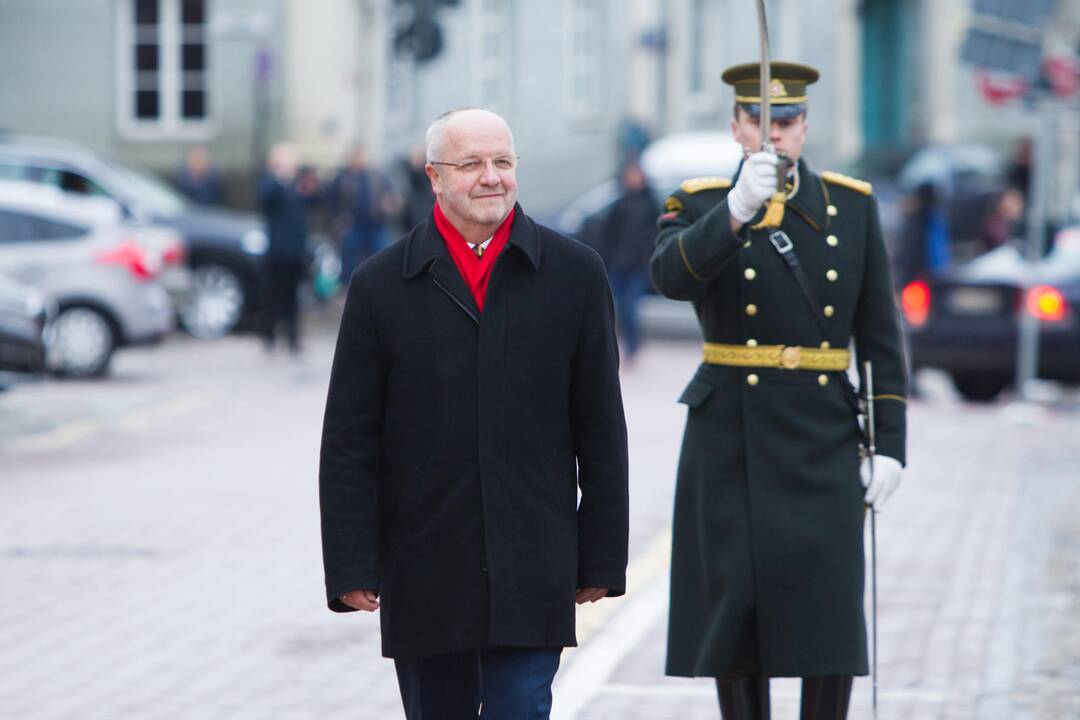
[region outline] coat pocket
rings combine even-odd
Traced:
[[[689,383],[679,398],[678,403],[686,404],[689,408],[698,408],[705,402],[715,389],[712,383],[700,377],[695,377]]]

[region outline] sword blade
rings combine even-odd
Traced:
[[[771,60],[767,21],[765,10],[765,0],[757,0],[757,10],[761,59],[760,70],[760,107],[761,149],[766,152],[771,150],[769,139],[771,131],[771,113],[769,87],[771,83]]]

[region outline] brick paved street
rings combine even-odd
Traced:
[[[42,383],[0,396],[0,719],[30,720],[400,718],[392,664],[378,658],[377,617],[331,615],[323,604],[315,477],[318,438],[332,336],[316,331],[301,362],[266,357],[255,341],[243,338],[207,343],[177,339],[158,349],[118,355],[116,377],[104,383]],[[929,398],[912,407],[911,469],[880,522],[881,718],[1080,718],[1080,410],[1069,395],[1055,406],[1026,409],[960,406],[940,383],[930,382]],[[557,718],[717,718],[711,682],[663,678],[667,538],[675,460],[685,412],[673,402],[697,361],[693,344],[654,344],[623,377],[632,447],[631,592],[626,598],[590,606],[579,616],[583,647],[565,654],[557,690]],[[797,684],[774,682],[774,718],[796,718]],[[852,718],[869,717],[869,681],[858,680]]]

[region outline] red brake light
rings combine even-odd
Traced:
[[[156,263],[152,261],[142,247],[131,241],[126,241],[116,247],[100,251],[96,257],[98,262],[106,264],[118,264],[123,266],[131,272],[134,277],[140,280],[148,280],[153,278],[157,273],[158,268]]]
[[[909,324],[913,326],[920,326],[926,323],[931,303],[931,295],[929,286],[926,282],[919,280],[910,283],[904,287],[901,297],[901,303],[904,314]]]
[[[1028,293],[1026,305],[1028,313],[1039,320],[1055,322],[1063,319],[1066,309],[1066,305],[1063,295],[1055,287],[1043,285],[1032,288]]]
[[[161,258],[164,265],[176,265],[183,262],[185,255],[185,248],[179,243],[171,243],[163,250]]]

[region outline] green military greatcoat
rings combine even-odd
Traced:
[[[716,677],[750,674],[771,676],[866,675],[867,662],[864,612],[863,489],[859,476],[859,430],[854,392],[843,384],[843,373],[701,364],[680,398],[689,411],[679,464],[675,505],[667,674]],[[874,199],[868,184],[831,173],[816,175],[800,160],[797,183],[780,227],[790,238],[811,285],[826,332],[823,336],[798,283],[764,230],[750,230],[763,213],[733,234],[726,198],[732,183],[720,178],[691,179],[668,199],[650,269],[653,283],[664,296],[692,301],[707,343],[854,348],[856,362],[873,361],[878,452],[905,462],[905,375],[897,313]]]

